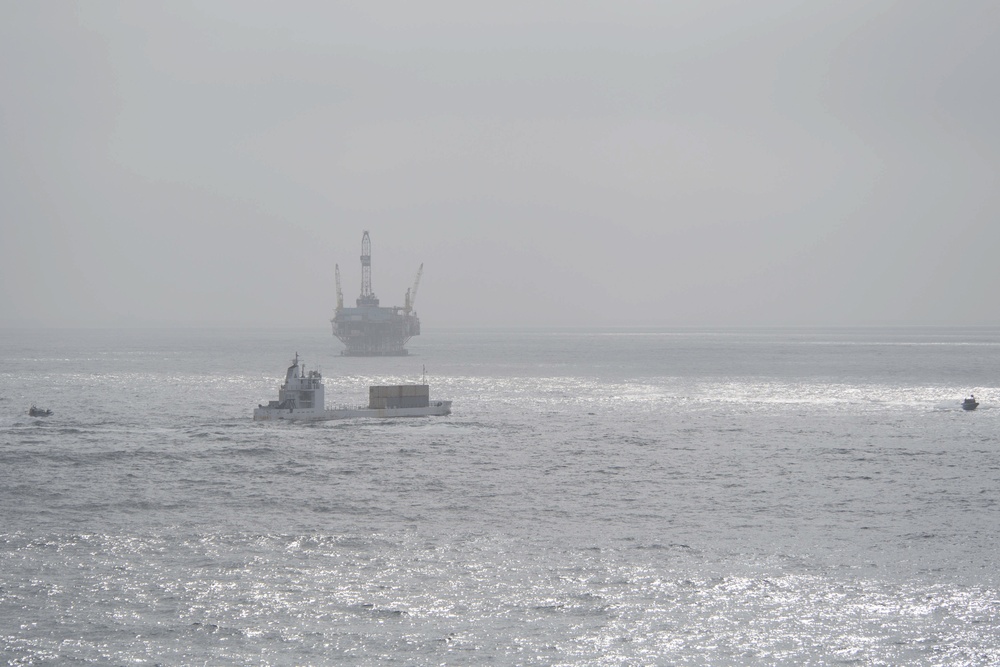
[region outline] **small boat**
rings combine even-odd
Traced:
[[[34,417],[47,417],[53,414],[50,409],[42,409],[35,407],[37,406],[32,405],[28,411],[29,416]]]
[[[259,405],[253,412],[253,421],[292,420],[317,421],[350,418],[381,418],[443,416],[451,413],[452,400],[430,400],[428,384],[369,386],[369,402],[368,406],[326,408],[322,374],[315,370],[306,371],[296,352],[292,365],[288,367],[284,383],[280,387],[277,400],[272,400],[266,405]]]
[[[975,399],[974,395],[970,395],[970,397],[965,399],[962,404],[962,409],[969,411],[975,410],[979,404]]]

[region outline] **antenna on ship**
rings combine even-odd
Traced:
[[[427,366],[423,365],[423,373],[422,384],[426,384],[426,367]]]

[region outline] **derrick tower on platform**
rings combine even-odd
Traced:
[[[331,320],[333,333],[346,347],[340,354],[347,356],[400,356],[408,354],[404,346],[411,337],[420,334],[420,323],[413,306],[423,266],[418,269],[417,277],[412,288],[407,290],[405,297],[405,306],[382,307],[372,288],[371,277],[371,244],[368,230],[364,231],[362,239],[361,268],[361,293],[354,308],[344,308],[340,278],[339,265],[335,265],[337,304],[334,316]]]

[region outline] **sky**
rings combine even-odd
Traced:
[[[347,306],[360,294],[361,234],[371,233],[373,290],[384,305],[399,305],[424,264],[416,306],[424,331],[451,327],[1000,326],[1000,85],[1000,4],[992,0],[806,0],[669,0],[453,2],[23,2],[0,0],[0,328],[153,326],[326,327],[336,305],[334,267],[339,264]]]

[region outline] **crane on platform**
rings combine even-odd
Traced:
[[[336,295],[337,299],[336,311],[339,312],[343,309],[343,295],[341,285],[341,278],[339,268],[339,264],[335,264]]]
[[[423,264],[421,264],[416,275],[412,288],[408,289],[405,298],[405,305],[404,310],[406,314],[409,314],[413,309],[423,269]]]

